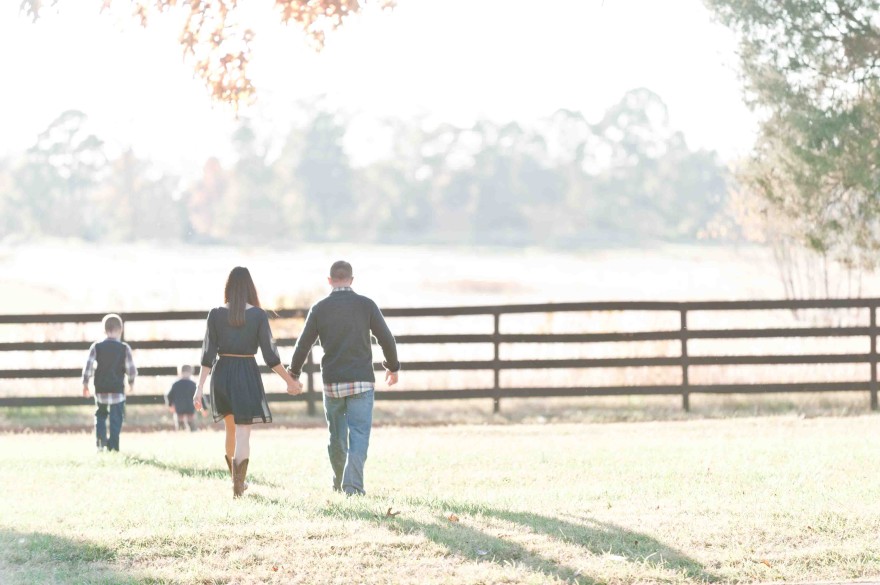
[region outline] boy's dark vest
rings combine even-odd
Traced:
[[[126,371],[126,346],[120,341],[108,339],[96,344],[96,356],[97,366],[94,377],[95,393],[124,393],[125,387],[124,383]]]

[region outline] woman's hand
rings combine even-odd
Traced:
[[[293,395],[298,395],[303,393],[303,386],[301,382],[295,379],[292,379],[288,382],[287,393]]]
[[[198,387],[193,399],[193,405],[197,411],[202,411],[203,407],[203,392],[202,387]]]

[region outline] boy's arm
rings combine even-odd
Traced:
[[[301,374],[303,365],[312,347],[318,338],[317,318],[313,307],[309,312],[306,319],[303,330],[297,340],[291,361],[288,371],[294,378],[298,379]]]
[[[375,303],[372,303],[371,311],[370,326],[371,331],[376,338],[383,351],[384,360],[383,367],[391,373],[395,373],[399,371],[401,366],[397,356],[396,342],[379,308]]]
[[[89,381],[94,373],[96,361],[96,345],[94,342],[90,348],[89,355],[85,366],[83,370],[82,378],[83,390],[83,396],[87,398],[89,397]]]
[[[129,345],[125,343],[126,359],[126,369],[128,377],[129,386],[129,390],[132,391],[135,380],[137,376],[137,370],[133,358],[132,351]]]

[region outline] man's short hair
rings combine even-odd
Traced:
[[[108,333],[122,331],[123,327],[123,322],[120,316],[116,314],[108,314],[103,317],[102,321],[105,333]]]
[[[192,374],[193,372],[193,367],[190,365],[181,365],[179,368],[179,374],[181,375]]]
[[[343,281],[353,279],[353,270],[351,264],[345,261],[341,260],[333,263],[330,269],[330,278],[336,281]]]

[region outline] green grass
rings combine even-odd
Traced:
[[[373,421],[378,425],[518,424],[636,422],[789,415],[807,417],[838,416],[860,416],[870,413],[868,392],[828,392],[730,395],[692,394],[690,400],[691,412],[682,411],[681,396],[645,396],[546,398],[506,398],[501,401],[501,413],[493,414],[491,399],[416,401],[377,400]],[[87,428],[93,421],[94,405],[50,407],[0,408],[0,433],[34,431],[69,432]],[[126,407],[126,425],[129,430],[144,431],[168,430],[173,428],[173,420],[167,409],[159,405],[134,405]],[[305,403],[272,402],[270,406],[276,426],[315,427],[325,425],[321,404],[317,403],[317,415],[308,416]],[[199,426],[212,426],[210,419],[198,418]],[[222,430],[222,423],[213,427]]]
[[[256,430],[252,439],[251,488],[243,500],[233,501],[223,462],[220,433],[123,433],[122,454],[95,454],[87,434],[21,434],[1,437],[0,582],[6,585],[49,583],[304,583],[671,583],[844,580],[880,576],[880,471],[880,437],[875,416],[806,419],[778,416],[748,419],[595,424],[505,425],[375,429],[367,471],[368,497],[347,499],[330,492],[323,430]]]

